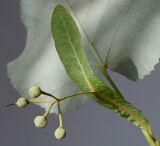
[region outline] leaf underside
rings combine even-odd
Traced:
[[[66,96],[71,93],[75,93],[78,89],[68,77],[64,68],[58,56],[52,37],[50,29],[50,23],[51,17],[54,7],[58,4],[63,5],[69,12],[73,14],[77,24],[84,30],[81,31],[82,41],[84,48],[91,65],[97,68],[98,63],[91,54],[94,54],[92,48],[91,50],[88,41],[94,46],[97,57],[98,55],[103,61],[107,58],[108,68],[121,74],[132,80],[137,80],[142,78],[153,70],[155,65],[159,62],[160,52],[159,48],[160,44],[159,38],[160,38],[159,28],[160,22],[160,8],[159,10],[160,0],[147,0],[143,1],[137,0],[123,0],[119,1],[115,0],[20,0],[21,4],[21,15],[22,21],[25,26],[27,32],[26,45],[24,51],[19,57],[8,64],[7,69],[8,76],[13,86],[21,96],[28,97],[28,90],[32,85],[37,84],[42,87],[42,89],[51,93],[58,97]],[[65,112],[73,110],[77,108],[89,98],[86,97],[79,98],[74,98],[66,100],[61,106],[62,111]],[[38,104],[45,109],[49,108],[49,104]],[[53,107],[51,111],[52,113],[56,113],[57,109]],[[41,99],[48,98],[45,96],[40,96]],[[84,37],[84,33],[88,38]]]
[[[95,49],[97,54],[99,55],[103,62],[107,62],[108,68],[121,74],[132,80],[137,80],[142,79],[153,71],[156,64],[159,63],[160,53],[160,48],[159,50],[160,42],[159,40],[160,36],[159,32],[160,18],[160,8],[159,10],[160,0],[146,0],[142,1],[138,0],[123,0],[119,1],[115,0],[78,0],[67,0],[76,18],[83,29],[89,40],[93,45]]]
[[[80,91],[77,88],[69,78],[65,70],[63,65],[60,60],[54,45],[50,28],[51,26],[50,22],[52,13],[54,8],[57,4],[62,4],[65,6],[67,5],[65,1],[61,0],[56,0],[52,1],[48,0],[21,0],[21,15],[22,21],[26,29],[27,33],[25,49],[20,56],[11,62],[7,66],[7,73],[11,83],[15,89],[16,89],[20,96],[25,97],[29,97],[28,91],[30,87],[36,84],[40,86],[43,90],[48,92],[60,98],[71,94]],[[63,113],[72,111],[76,109],[87,101],[89,97],[83,96],[80,98],[72,98],[65,101],[61,103],[61,109]],[[40,106],[46,110],[51,106],[47,103],[38,103],[38,106]],[[44,95],[42,95],[38,98],[44,100],[48,100],[51,98]],[[57,113],[57,106],[53,106],[51,113]]]

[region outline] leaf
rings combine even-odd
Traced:
[[[50,29],[51,28],[50,23],[53,9],[57,4],[61,4],[66,5],[65,1],[61,1],[57,0],[58,1],[42,0],[21,0],[21,16],[24,24],[27,29],[27,33],[26,46],[24,51],[21,56],[12,62],[8,64],[7,69],[10,80],[14,87],[18,91],[21,96],[28,97],[28,90],[32,85],[37,84],[44,90],[48,92],[53,94],[58,97],[69,95],[79,90],[68,77],[64,68],[59,58],[55,48]],[[77,98],[69,99],[63,102],[61,106],[62,111],[70,111],[76,108],[83,103],[89,98],[83,97],[81,98]],[[39,104],[43,107],[47,109],[50,105],[42,103],[44,104]],[[52,108],[52,112],[57,112],[57,107]],[[43,96],[39,97],[47,99],[49,97]]]
[[[137,126],[143,129],[152,135],[150,124],[141,111],[136,108],[129,103],[124,99],[119,97],[114,91],[107,86],[106,86],[104,82],[99,79],[94,73],[91,68],[88,60],[82,47],[80,34],[76,25],[76,24],[70,15],[64,7],[60,5],[58,5],[55,9],[52,18],[52,31],[53,37],[55,41],[55,45],[59,56],[67,72],[70,77],[81,90],[81,91],[85,92],[86,91],[90,91],[94,92],[92,98],[98,103],[103,106],[108,108],[117,113],[121,116],[128,119],[131,122]]]
[[[45,90],[52,93],[58,97],[65,96],[78,90],[70,80],[67,75],[65,70],[58,57],[52,38],[50,30],[50,23],[51,17],[54,7],[58,4],[64,5],[74,17],[78,26],[82,28],[85,32],[81,31],[82,41],[84,48],[91,63],[92,67],[97,67],[98,63],[95,59],[92,54],[95,53],[102,58],[103,62],[105,61],[107,54],[108,54],[108,68],[112,70],[120,73],[133,80],[141,79],[152,71],[157,63],[160,55],[160,51],[159,47],[160,43],[159,38],[159,25],[160,21],[159,8],[160,0],[147,0],[143,1],[137,0],[123,0],[119,1],[115,0],[21,0],[21,14],[22,20],[27,30],[26,48],[21,55],[7,66],[7,72],[12,84],[21,96],[28,96],[28,88],[34,84],[38,84]],[[62,106],[63,111],[69,111],[74,108],[85,102],[87,98],[78,98],[66,101]],[[92,53],[88,40],[94,45],[96,50]],[[49,107],[45,104],[41,104],[42,107]],[[108,53],[108,48],[111,48]],[[40,98],[46,98],[45,96]],[[55,112],[55,108],[54,110],[51,112]],[[86,34],[88,41],[85,36]]]
[[[159,62],[160,54],[160,48],[159,50],[160,43],[159,38],[160,40],[160,6],[160,0],[123,0],[119,1],[115,0],[67,0],[80,24],[90,41],[96,49],[96,51],[104,62],[106,61],[108,65],[108,68],[119,73],[124,75],[131,80],[135,80],[142,79],[145,75],[150,74],[151,71],[154,70],[154,66]]]

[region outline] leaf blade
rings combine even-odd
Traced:
[[[160,43],[158,41],[160,37],[159,33],[160,17],[160,13],[159,9],[160,1],[156,0],[150,1],[128,0],[117,1],[115,0],[102,0],[96,1],[84,0],[78,1],[80,0],[67,0],[75,15],[88,37],[91,43],[93,44],[102,60],[105,61],[106,55],[108,51],[110,52],[108,55],[108,68],[111,70],[119,73],[134,81],[145,78],[143,76],[149,75],[154,69],[155,65],[159,63],[160,54],[159,47]],[[111,41],[112,42],[112,46],[110,50],[106,49],[106,46],[110,46]],[[117,35],[114,37],[114,41],[112,41],[115,31]],[[122,18],[123,22],[120,22]],[[119,24],[121,25],[119,28]],[[118,27],[118,31],[116,30]]]
[[[19,95],[25,97],[29,97],[28,91],[31,86],[37,84],[44,90],[48,92],[53,94],[58,97],[62,97],[67,95],[70,93],[78,92],[79,90],[73,83],[68,76],[60,60],[58,55],[53,41],[52,42],[52,37],[50,29],[50,24],[52,12],[54,7],[58,4],[64,5],[69,7],[66,1],[62,1],[56,0],[52,1],[48,0],[21,0],[21,15],[22,21],[26,29],[27,33],[26,44],[24,50],[20,56],[15,60],[11,62],[7,65],[7,73],[11,83],[16,90],[18,91]],[[85,103],[88,99],[85,95],[80,98],[72,98],[65,101],[61,104],[61,110],[64,112],[68,112],[77,109],[81,105]],[[47,109],[51,106],[46,103],[41,103],[37,105],[39,105],[43,108]],[[57,113],[57,107],[55,106],[51,109],[51,113]],[[49,100],[50,98],[42,95],[40,98],[41,100],[47,99]]]

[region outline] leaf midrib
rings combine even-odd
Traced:
[[[99,92],[97,94],[101,97],[103,98],[101,99],[107,100],[107,101],[112,103],[114,105],[121,109],[129,115],[136,121],[139,121],[139,124],[143,127],[144,127],[145,130],[149,132],[148,133],[152,134],[151,130],[147,127],[146,126],[145,122],[142,120],[140,120],[136,114],[133,113],[135,112],[130,112],[130,111],[126,109],[128,108],[125,108],[122,104],[118,103],[113,100],[112,100]],[[126,100],[125,102],[127,102],[129,104]],[[141,112],[140,110],[139,112]]]
[[[72,43],[71,39],[69,35],[69,33],[67,29],[67,27],[63,19],[63,15],[62,17],[61,13],[57,14],[59,15],[59,17],[61,20],[63,24],[67,35],[68,41],[71,46],[71,48],[73,51],[75,55],[77,61],[80,67],[80,69],[82,72],[84,79],[86,82],[90,90],[93,92],[95,91],[94,87],[93,87],[88,78],[84,70],[82,65],[76,52],[75,49],[74,45]]]

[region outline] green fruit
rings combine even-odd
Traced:
[[[29,93],[30,97],[35,98],[39,97],[40,96],[42,92],[39,86],[35,85],[33,86],[29,89]]]
[[[37,116],[36,118],[35,116],[34,123],[37,128],[43,128],[47,126],[47,118],[44,116]]]
[[[59,127],[59,128],[56,129],[55,134],[55,138],[59,140],[64,139],[66,136],[66,132],[64,128]]]
[[[25,108],[29,103],[29,101],[25,98],[22,97],[18,99],[16,103],[16,105],[20,108]]]

